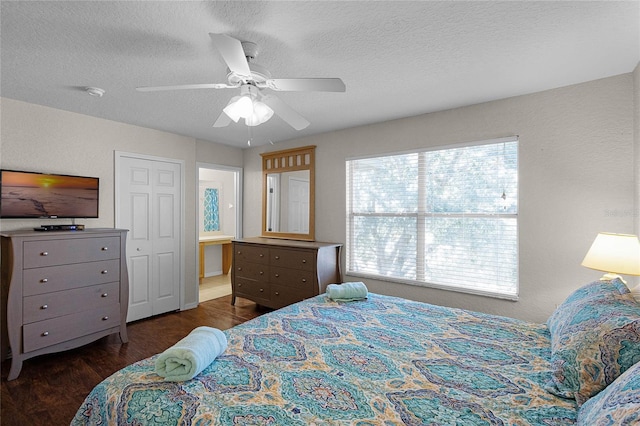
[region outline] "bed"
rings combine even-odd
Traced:
[[[182,382],[167,382],[154,373],[155,356],[133,364],[115,373],[94,388],[77,412],[71,424],[145,425],[158,424],[203,425],[319,425],[329,424],[372,425],[421,424],[466,425],[573,425],[588,407],[593,416],[604,411],[594,396],[588,402],[549,391],[558,362],[553,346],[554,335],[568,314],[552,317],[549,324],[539,324],[370,293],[365,301],[334,302],[324,294],[269,313],[225,331],[228,342],[227,350],[194,379]],[[623,393],[631,396],[631,404],[613,407],[613,419],[637,417],[640,398],[636,377],[640,375],[640,364],[634,362],[636,371],[623,385]],[[585,290],[586,297],[574,297],[574,303],[594,295],[595,290]],[[634,350],[640,351],[640,339],[627,357],[632,363]],[[638,311],[638,334],[640,338],[640,307]]]

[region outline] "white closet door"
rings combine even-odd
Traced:
[[[132,321],[170,311],[180,309],[181,245],[181,228],[182,172],[180,163],[156,160],[121,155],[116,157],[117,164],[118,212],[118,226],[129,230],[127,242],[130,294],[127,321]]]

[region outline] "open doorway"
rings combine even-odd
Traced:
[[[241,237],[241,207],[242,169],[238,168],[211,164],[197,163],[198,171],[198,258],[197,264],[199,281],[199,303],[231,294],[231,276],[230,272],[232,252],[231,247],[231,240]]]

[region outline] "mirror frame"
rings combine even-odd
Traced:
[[[315,145],[279,151],[265,153],[261,153],[262,159],[263,182],[262,185],[262,232],[261,236],[265,237],[309,241],[315,241]],[[267,223],[267,178],[268,174],[296,171],[309,170],[310,174],[309,203],[309,233],[305,234],[299,233],[277,232],[267,231],[266,227]]]

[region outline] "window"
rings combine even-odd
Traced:
[[[347,192],[347,273],[351,275],[454,290],[517,300],[518,290],[518,223],[517,219],[518,191],[518,143],[517,136],[443,149],[402,153],[378,157],[351,159],[346,160]]]

